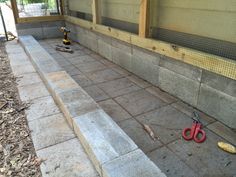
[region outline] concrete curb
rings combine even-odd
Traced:
[[[90,158],[99,174],[103,177],[162,177],[166,176],[137,146],[124,132],[100,107],[78,84],[74,81],[40,45],[32,36],[20,36],[19,40],[37,71],[55,100],[64,114],[69,124],[73,129],[80,140],[89,157]]]

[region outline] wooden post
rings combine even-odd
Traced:
[[[60,0],[60,10],[61,10],[60,14],[62,15],[66,14],[64,12],[65,5],[64,0]]]
[[[149,8],[150,4],[149,0],[141,0],[140,10],[139,25],[139,35],[140,37],[144,37],[145,38],[149,36]]]
[[[92,7],[93,22],[95,24],[100,24],[101,22],[101,0],[93,0]]]
[[[18,23],[19,13],[16,0],[11,0],[11,4],[14,17],[15,21],[15,23]]]

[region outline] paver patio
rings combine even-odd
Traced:
[[[134,141],[158,166],[168,176],[232,176],[236,175],[236,156],[229,154],[218,149],[217,144],[218,141],[229,141],[236,146],[236,136],[235,132],[214,119],[200,112],[201,119],[204,125],[204,129],[207,133],[207,139],[203,144],[198,144],[192,141],[187,142],[181,138],[181,130],[186,127],[190,127],[192,123],[191,114],[195,109],[163,91],[132,74],[93,52],[73,42],[72,48],[76,51],[72,54],[52,51],[56,43],[60,43],[59,39],[48,40],[39,41],[45,49],[48,50],[61,67],[65,69],[74,79],[114,120]],[[150,125],[158,139],[154,142],[143,129],[143,123]]]

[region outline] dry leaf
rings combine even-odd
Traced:
[[[143,124],[143,127],[144,129],[149,135],[152,139],[154,142],[156,139],[156,138],[154,134],[154,133],[149,125],[145,124]]]

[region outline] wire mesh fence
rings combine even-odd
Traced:
[[[19,15],[19,17],[29,17],[42,16],[46,16],[59,15],[60,13],[60,0],[17,0],[17,4]]]

